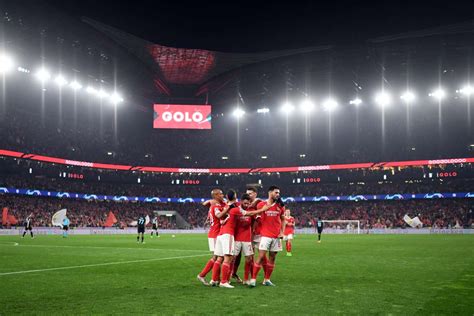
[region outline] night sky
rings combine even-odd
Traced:
[[[365,1],[327,1],[326,3],[318,1],[288,1],[282,2],[258,1],[195,1],[190,3],[182,1],[154,1],[70,0],[43,0],[49,4],[75,17],[86,16],[152,42],[175,47],[196,48],[233,52],[250,52],[323,45],[337,45],[342,46],[363,45],[367,39],[474,20],[474,1],[379,1],[372,3]]]

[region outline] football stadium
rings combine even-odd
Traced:
[[[27,314],[119,314],[208,315],[212,313],[290,315],[474,315],[474,105],[470,102],[474,94],[474,4],[469,1],[441,5],[436,3],[299,3],[217,2],[185,4],[169,1],[0,1],[0,315]]]

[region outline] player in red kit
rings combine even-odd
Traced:
[[[244,279],[243,284],[249,285],[249,276],[250,276],[253,264],[253,256],[254,254],[252,244],[252,235],[253,217],[247,216],[242,211],[242,215],[238,216],[237,221],[237,225],[235,231],[235,242],[234,261],[238,258],[243,254],[245,258]],[[242,202],[242,209],[246,211],[251,211],[250,195],[244,194],[241,199]],[[247,206],[247,200],[249,201]]]
[[[224,201],[224,195],[221,189],[214,189],[211,193],[211,197],[213,198],[212,203],[207,203],[211,205],[210,206],[207,219],[210,224],[210,228],[208,234],[208,240],[209,250],[213,253],[213,257],[209,260],[203,270],[198,274],[197,279],[205,285],[209,285],[204,277],[213,269],[215,265],[218,265],[220,270],[220,264],[217,260],[217,256],[214,255],[215,245],[216,239],[219,234],[221,223],[220,225],[220,220],[217,216],[223,210],[226,205]]]
[[[251,204],[248,208],[248,211],[256,210],[256,206],[261,200],[257,198],[257,188],[253,187],[248,187],[246,190],[246,194],[248,194],[250,199]],[[238,268],[240,264],[241,258],[241,254],[242,252],[238,253],[237,253],[234,259],[233,270],[232,276],[238,283],[243,282],[237,274]],[[257,238],[259,243],[260,239],[260,236],[255,236],[255,232],[252,232],[252,233],[254,240],[251,240],[255,242]],[[256,225],[254,222],[255,222],[255,218],[253,218],[252,225],[252,229],[254,229]],[[253,260],[253,255],[252,257],[252,262]],[[246,271],[245,268],[244,271]]]
[[[258,203],[256,211],[250,213],[252,215],[261,214],[261,220],[262,224],[261,229],[261,240],[259,246],[259,252],[258,257],[254,263],[252,274],[252,277],[249,284],[252,288],[256,286],[256,278],[262,266],[263,259],[268,251],[269,256],[265,273],[263,284],[267,286],[275,286],[270,280],[271,275],[274,269],[276,256],[282,249],[281,241],[286,224],[284,213],[285,210],[284,205],[280,197],[280,189],[275,186],[271,186],[268,191],[268,201]]]
[[[232,196],[228,193],[229,204],[216,216],[221,219],[221,226],[219,234],[216,240],[215,250],[214,254],[218,256],[217,261],[223,262],[222,265],[222,277],[219,287],[228,288],[234,288],[229,282],[232,271],[231,265],[234,259],[235,239],[236,228],[240,217],[245,215],[246,210],[250,204],[249,196],[242,196],[240,204],[236,204],[236,195],[233,191]],[[218,284],[219,272],[213,269],[212,279],[210,283],[212,287]]]
[[[292,242],[294,234],[294,230],[295,222],[294,218],[291,216],[290,209],[286,209],[285,214],[285,219],[286,223],[283,240],[286,241],[286,248],[287,256],[292,256]]]

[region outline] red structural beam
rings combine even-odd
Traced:
[[[468,158],[455,158],[443,159],[423,160],[401,161],[373,163],[331,164],[327,165],[304,166],[286,167],[260,168],[190,168],[168,167],[140,166],[99,163],[97,162],[88,162],[24,153],[13,151],[0,149],[0,156],[19,158],[51,163],[100,169],[121,170],[127,170],[149,172],[176,173],[232,173],[236,174],[251,173],[265,173],[288,172],[318,171],[325,170],[360,169],[399,167],[414,166],[437,165],[442,165],[466,163],[474,163],[474,157]]]

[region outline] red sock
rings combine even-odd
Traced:
[[[262,265],[255,263],[253,265],[252,275],[252,279],[256,279],[259,272],[262,267]]]
[[[292,246],[291,241],[287,241],[286,246],[286,250],[287,252],[291,252]]]
[[[267,270],[267,266],[268,260],[266,256],[267,255],[265,255],[262,260],[262,263],[261,264],[263,268],[264,272],[265,274]]]
[[[272,273],[274,269],[274,267],[275,265],[269,262],[267,264],[267,271],[266,269],[264,278],[266,279],[270,279]]]
[[[204,277],[212,270],[213,266],[215,261],[212,259],[210,259],[207,263],[203,270],[200,272],[199,276]]]
[[[223,263],[222,266],[222,279],[221,283],[228,283],[230,278],[230,274],[232,270],[231,269],[231,264],[229,263]]]
[[[221,262],[217,261],[215,261],[214,265],[213,263],[212,274],[212,280],[214,281],[218,281],[219,279],[220,272],[221,266]]]
[[[253,263],[252,261],[248,261],[250,262],[245,262],[244,277],[244,281],[247,281],[249,277],[250,273],[251,274]]]

